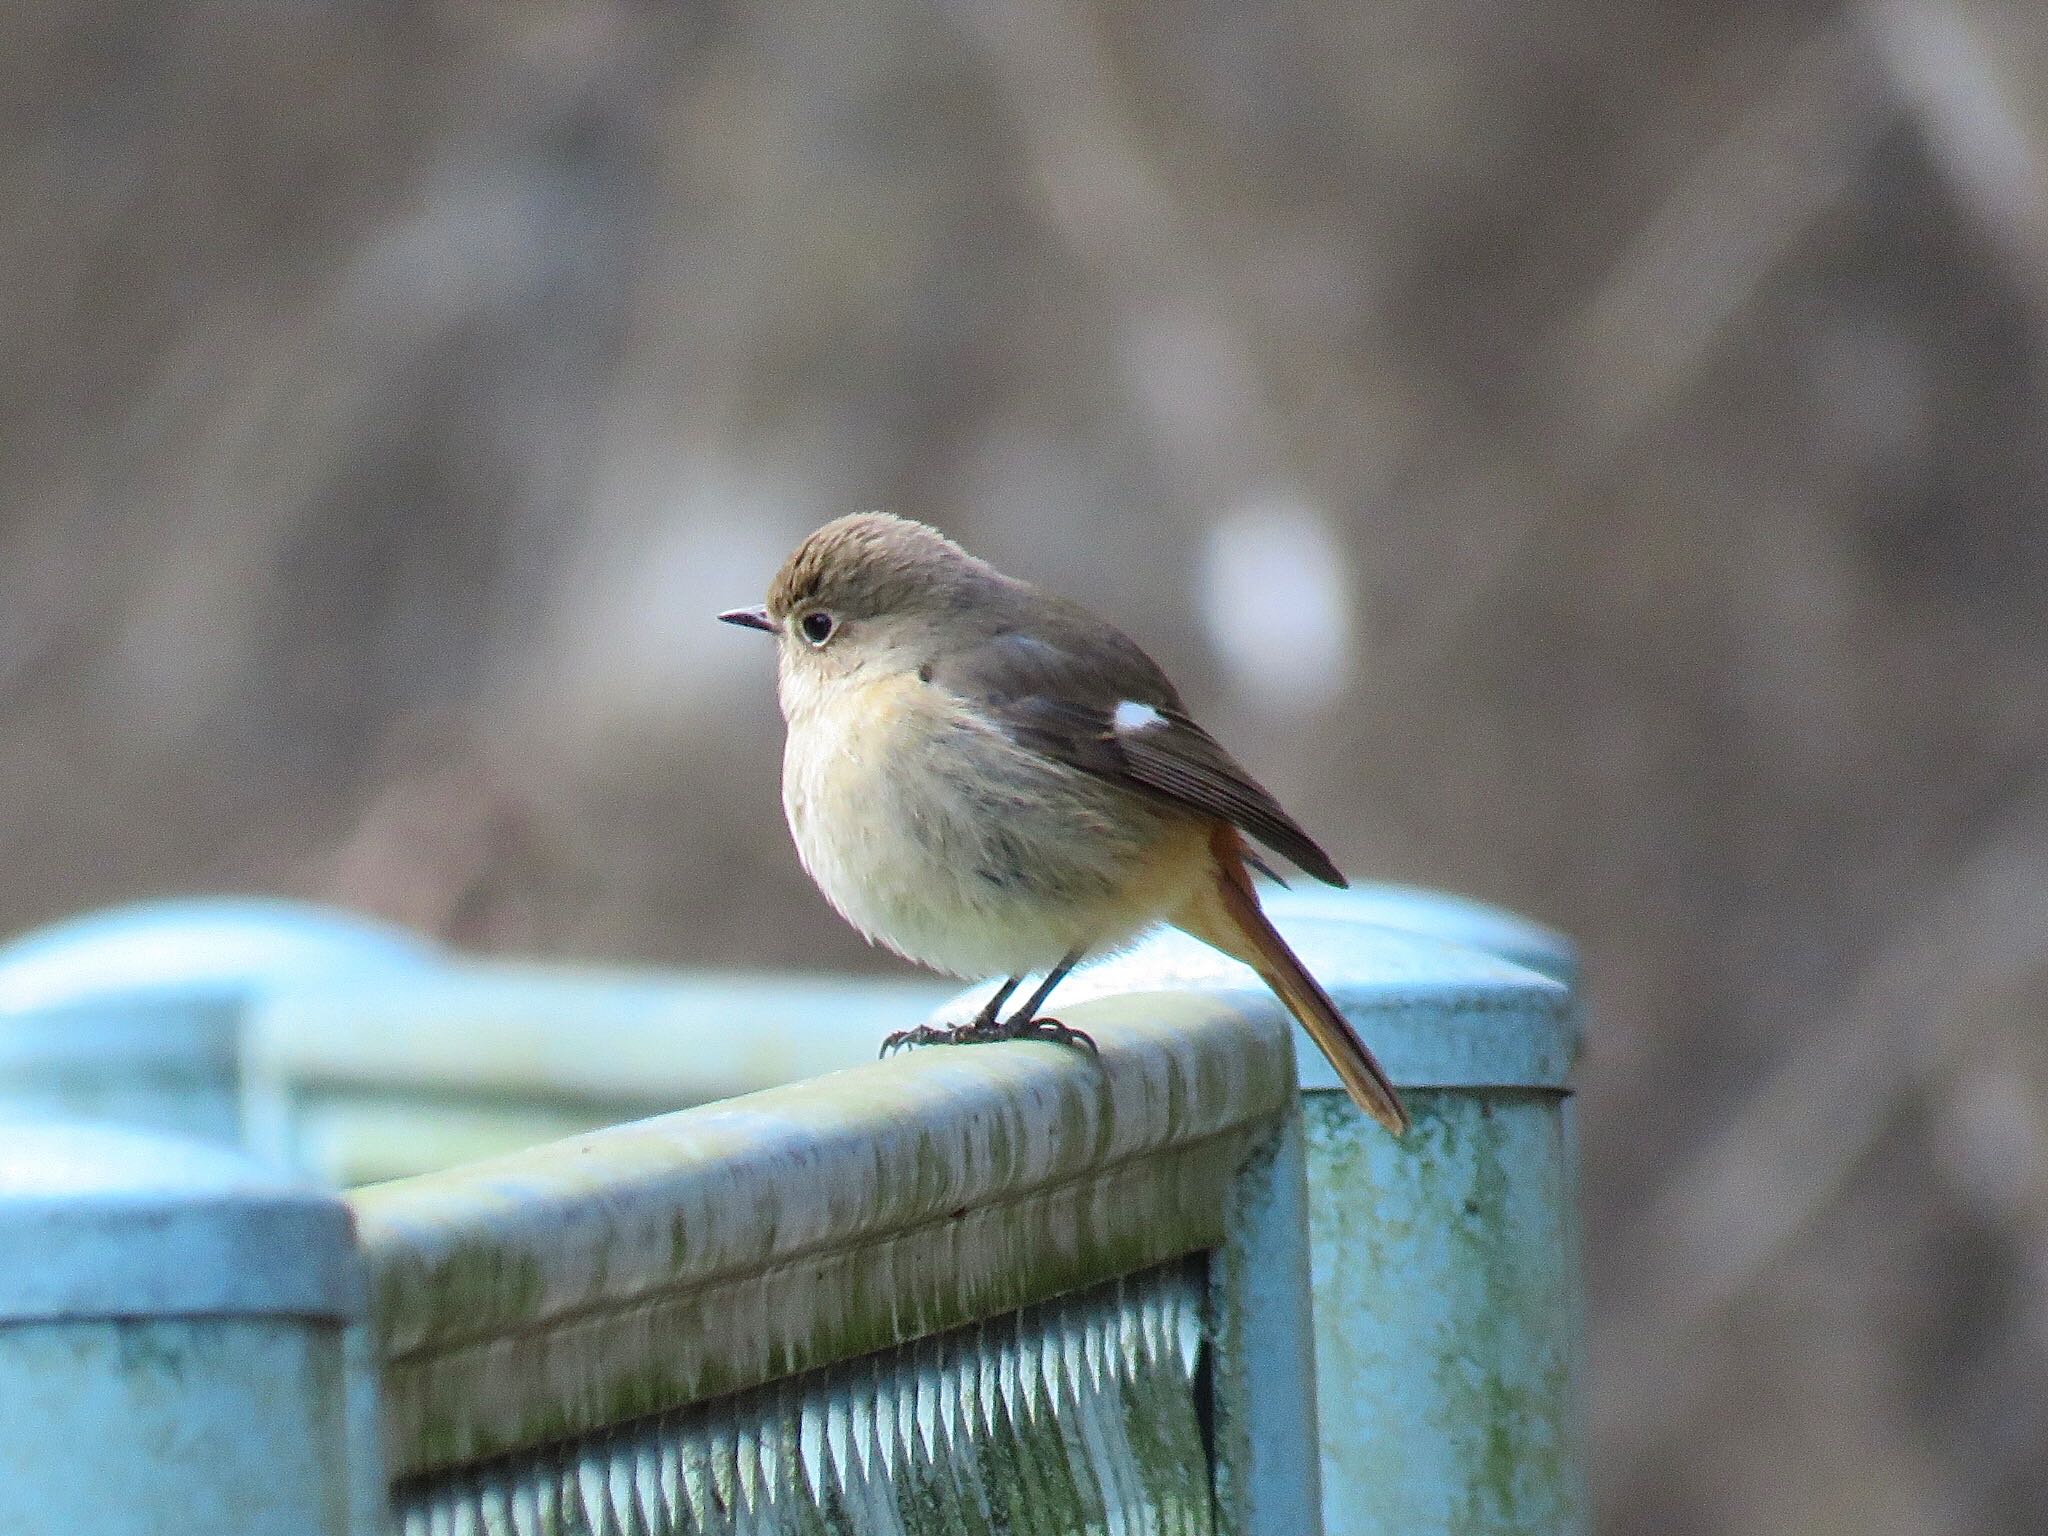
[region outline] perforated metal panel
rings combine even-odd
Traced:
[[[1202,1352],[1203,1265],[1190,1260],[980,1324],[534,1453],[407,1480],[394,1491],[402,1536],[661,1536],[821,1536],[825,1533],[899,1533],[903,1536],[1004,1532],[1020,1536],[1070,1536],[1079,1532],[1205,1536],[1213,1530]]]

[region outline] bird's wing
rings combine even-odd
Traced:
[[[1325,852],[1211,736],[1188,716],[1169,680],[1142,650],[1114,627],[1043,596],[1040,604],[1057,604],[1055,623],[1042,606],[1030,630],[1005,628],[933,665],[930,679],[993,717],[1017,744],[1121,786],[1229,822],[1280,853],[1319,880],[1339,887],[1347,883]]]

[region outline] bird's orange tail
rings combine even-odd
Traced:
[[[1213,834],[1214,876],[1172,919],[1176,927],[1253,967],[1319,1046],[1358,1107],[1396,1135],[1406,1132],[1410,1120],[1393,1085],[1361,1038],[1262,912],[1244,863],[1239,833],[1227,824],[1218,824]]]

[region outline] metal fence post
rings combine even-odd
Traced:
[[[1566,935],[1502,908],[1449,892],[1395,884],[1367,883],[1340,890],[1321,886],[1268,890],[1262,900],[1277,921],[1323,918],[1395,930],[1489,953],[1541,974],[1575,992],[1581,967],[1576,946]]]
[[[1398,1143],[1357,1112],[1312,1044],[1297,1039],[1305,1138],[1325,1536],[1579,1536],[1590,1528],[1576,1133],[1567,1086],[1580,1026],[1570,989],[1577,963],[1566,940],[1506,913],[1439,893],[1381,886],[1351,892],[1271,893],[1266,902],[1278,926],[1365,1036],[1402,1090],[1417,1124]],[[1072,978],[1062,1000],[1165,987],[1258,987],[1248,969],[1171,932]],[[949,1005],[949,1016],[972,1010],[972,994]]]
[[[1321,1533],[1316,1421],[1315,1366],[1309,1268],[1299,1235],[1305,1223],[1306,1188],[1302,1127],[1291,1116],[1235,1171],[1229,1199],[1226,1240],[1213,1259],[1212,1325],[1216,1344],[1213,1396],[1218,1457],[1216,1494],[1219,1536],[1264,1536],[1268,1533]]]
[[[1349,892],[1283,893],[1268,906],[1404,1087],[1417,1129],[1396,1145],[1353,1106],[1317,1054],[1300,1052],[1308,1158],[1327,1536],[1374,1536],[1386,1532],[1503,1536],[1580,1536],[1590,1529],[1577,1136],[1567,1079],[1579,1045],[1576,951],[1561,936],[1502,911],[1438,893],[1380,886]],[[1413,936],[1405,955],[1395,934]]]
[[[253,1142],[276,1160],[285,1161],[285,1137],[276,1108],[249,1098],[243,1039],[247,1005],[258,992],[280,984],[425,965],[435,953],[424,941],[386,926],[318,907],[263,899],[208,898],[146,903],[83,916],[20,937],[0,949],[0,1108],[9,1113],[84,1117],[230,1143]]]
[[[346,1208],[338,1198],[295,1187],[237,1152],[128,1129],[48,1120],[0,1124],[0,1528],[13,1536],[193,1536],[370,1536],[350,1458],[368,1448],[350,1434],[346,1329],[362,1313],[362,1274]]]

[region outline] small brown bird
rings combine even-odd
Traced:
[[[779,637],[779,701],[787,723],[782,799],[802,864],[835,908],[865,936],[922,965],[963,978],[1008,977],[970,1025],[902,1031],[884,1045],[1041,1038],[1091,1044],[1039,1011],[1064,975],[1085,956],[1115,951],[1165,921],[1254,968],[1323,1050],[1359,1107],[1397,1134],[1409,1123],[1396,1091],[1365,1044],[1262,913],[1248,871],[1247,833],[1328,884],[1346,883],[1325,853],[1189,714],[1162,670],[1127,636],[1072,603],[1002,574],[929,527],[884,513],[840,517],[807,537],[773,578],[766,605],[718,616]],[[1006,1020],[1000,1008],[1030,974],[1044,979]]]

